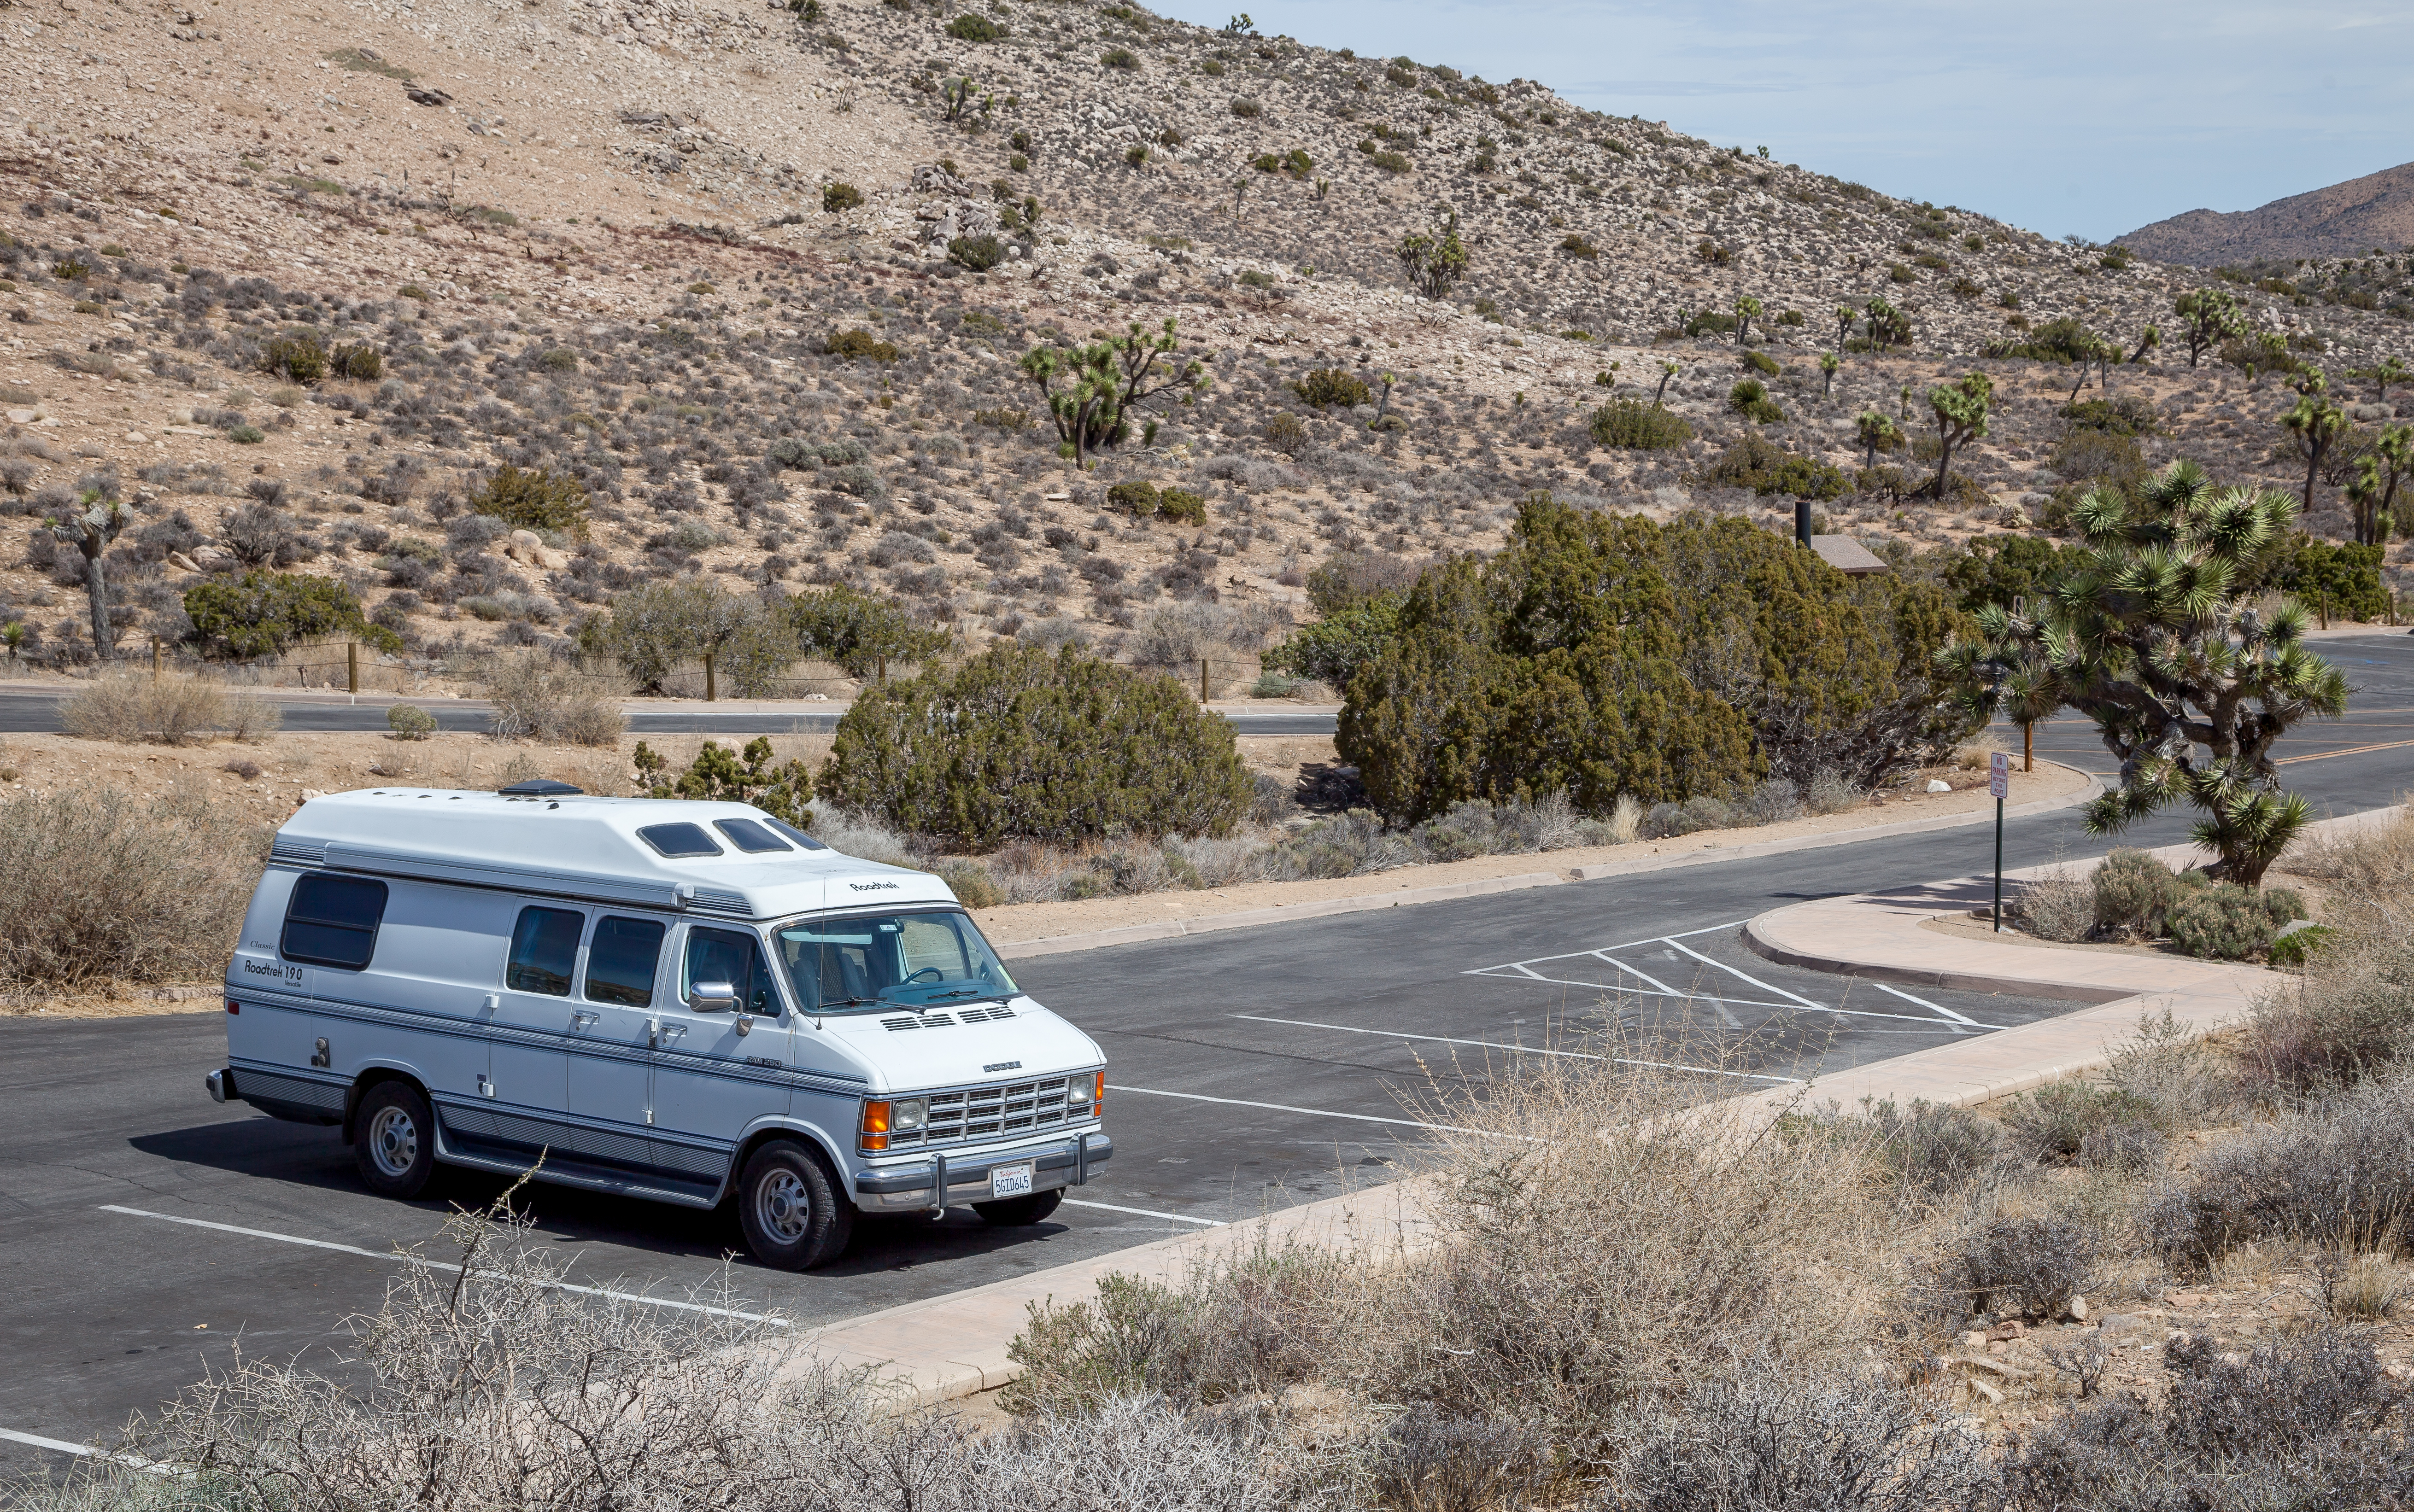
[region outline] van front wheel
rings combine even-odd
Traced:
[[[387,1080],[375,1085],[361,1100],[356,1114],[355,1164],[366,1185],[379,1194],[401,1200],[414,1200],[425,1191],[435,1172],[435,1127],[429,1103],[417,1088],[404,1080]]]
[[[825,1164],[802,1145],[782,1139],[766,1145],[753,1155],[742,1172],[738,1193],[739,1216],[749,1250],[759,1262],[779,1268],[800,1271],[837,1257],[846,1248],[852,1234],[854,1208],[840,1193]]]

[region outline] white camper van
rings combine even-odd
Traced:
[[[228,1065],[205,1078],[214,1099],[240,1099],[278,1118],[340,1128],[370,1188],[404,1199],[419,1194],[440,1162],[706,1208],[735,1200],[752,1253],[766,1264],[802,1269],[843,1250],[856,1214],[971,1208],[995,1224],[1039,1223],[1112,1151],[1102,1127],[1103,1056],[1088,1037],[1021,993],[946,884],[933,876],[846,857],[749,805],[593,797],[542,780],[493,793],[387,787],[310,800],[278,832],[227,973]]]

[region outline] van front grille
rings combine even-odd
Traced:
[[[927,1096],[927,1122],[924,1130],[891,1134],[889,1149],[924,1148],[988,1139],[1066,1123],[1065,1090],[1070,1077],[1056,1077],[934,1093]],[[1073,1121],[1088,1116],[1086,1107]]]

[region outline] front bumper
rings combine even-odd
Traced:
[[[956,1153],[942,1151],[906,1164],[857,1169],[853,1178],[857,1208],[867,1212],[927,1211],[946,1207],[961,1207],[990,1200],[991,1167],[1030,1162],[1034,1164],[1034,1193],[1083,1184],[1096,1167],[1113,1156],[1111,1138],[1101,1130],[1090,1130],[1074,1135],[1019,1147]]]

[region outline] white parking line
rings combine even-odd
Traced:
[[[1871,985],[1891,995],[1928,1009],[1960,1026],[1979,1027],[1975,1021],[1936,1003],[1885,984],[1872,982]],[[1956,1033],[1963,1032],[1958,1028]]]
[[[1520,1053],[1607,1061],[1617,1064],[1791,1083],[1797,1079],[1761,1074],[1748,1074],[1712,1068],[1523,1045],[1495,1042],[1304,1021],[1245,1014],[1234,1014],[1228,1016],[1261,1022],[1398,1039],[1459,1045]]]
[[[1356,1121],[1471,1134],[1487,1134],[1491,1131],[1432,1123],[1418,1120],[1323,1110],[1260,1102],[1214,1097],[1207,1095],[1109,1084],[1108,1090],[1131,1094],[1158,1096],[1219,1104],[1243,1106]]]
[[[1761,981],[1731,966],[1702,954],[1672,938],[1666,941],[1679,951],[1709,966],[1725,971],[1750,986],[1790,1000],[1803,1007],[1815,1008],[1822,1006],[1811,1000],[1787,990]]]
[[[460,1272],[459,1265],[395,1252],[381,1253],[355,1246],[114,1205],[101,1205],[98,1210],[150,1219],[208,1230],[438,1270]],[[548,1289],[772,1325],[781,1327],[789,1327],[788,1320],[775,1315],[560,1282],[542,1282]],[[474,1272],[491,1278],[494,1272]]]
[[[86,1458],[108,1460],[156,1475],[187,1477],[189,1473],[133,1456],[106,1450],[96,1445],[74,1443],[0,1428],[0,1439],[47,1450]]]
[[[1065,1198],[1061,1201],[1063,1206],[1084,1208],[1154,1218],[1205,1226],[1228,1226],[1224,1221],[1212,1220],[1186,1215],[1077,1199]]]
[[[1529,957],[1523,961],[1468,970],[1461,974],[1482,974],[1511,970],[1525,966],[1630,949],[1651,944],[1674,944],[1680,940],[1738,928],[1745,921],[1737,921],[1693,930],[1616,943],[1593,950],[1576,951],[1540,957]]]

